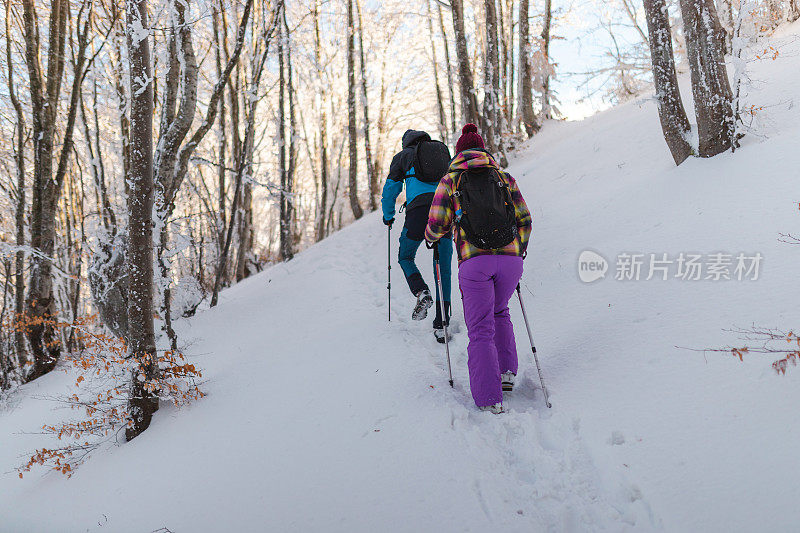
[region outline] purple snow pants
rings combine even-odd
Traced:
[[[518,363],[513,327],[510,318],[508,303],[521,277],[523,269],[523,258],[516,256],[494,255],[481,255],[468,259],[460,264],[458,276],[469,340],[468,349],[468,364],[471,392],[477,406],[489,406],[503,401],[500,374],[506,372],[517,373]]]

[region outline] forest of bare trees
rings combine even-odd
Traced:
[[[181,348],[173,321],[193,314],[200,306],[217,306],[221,290],[274,262],[291,260],[296,253],[377,207],[385,168],[406,128],[427,129],[452,143],[463,122],[475,122],[500,162],[523,141],[536,135],[548,120],[559,116],[551,42],[557,35],[559,8],[547,0],[424,0],[371,3],[358,0],[56,0],[2,0],[3,31],[0,77],[0,294],[0,390],[28,382],[50,372],[80,341],[64,325],[86,316],[97,316],[96,326],[126,340],[129,356],[139,364],[130,382],[131,439],[146,428],[159,400],[145,384],[159,372],[157,352]],[[800,17],[797,1],[776,1],[750,10],[734,0],[644,0],[642,6],[624,0],[604,7],[601,26],[612,37],[611,64],[587,74],[611,79],[610,93],[617,102],[654,85],[664,135],[677,165],[692,155],[709,157],[737,146],[737,87],[725,69],[726,54],[734,53],[747,23],[769,27]],[[680,69],[690,74],[696,126],[686,116],[677,80]],[[634,45],[619,46],[623,32]]]
[[[159,372],[158,352],[181,347],[173,322],[219,300],[219,291],[277,261],[282,261],[377,207],[385,169],[406,127],[429,129],[450,143],[464,121],[480,123],[492,148],[502,155],[536,133],[551,114],[551,5],[515,0],[466,0],[368,3],[361,0],[125,0],[4,0],[0,105],[0,281],[2,285],[0,352],[0,389],[31,381],[53,370],[64,354],[81,347],[67,325],[80,317],[97,316],[96,326],[126,340],[129,357],[137,363],[130,382],[131,439],[145,429],[158,406],[158,397],[146,383]]]

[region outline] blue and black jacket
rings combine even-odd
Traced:
[[[391,163],[388,177],[383,189],[381,202],[384,220],[390,220],[394,218],[396,213],[395,206],[397,198],[402,191],[405,182],[406,196],[406,209],[410,210],[416,207],[426,206],[429,208],[439,181],[430,183],[417,178],[414,166],[415,154],[415,147],[419,142],[432,140],[426,132],[413,130],[407,130],[402,137],[402,144],[403,150],[395,155]]]

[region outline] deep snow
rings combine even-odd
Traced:
[[[800,249],[778,242],[778,232],[791,232],[800,220],[796,182],[800,158],[800,113],[795,103],[800,85],[800,25],[773,38],[780,58],[754,64],[755,102],[765,105],[764,139],[750,135],[739,152],[673,166],[660,132],[654,101],[644,97],[581,122],[549,124],[510,165],[534,216],[533,239],[525,265],[523,290],[553,407],[545,408],[517,301],[510,304],[522,366],[517,388],[507,399],[508,414],[497,416],[477,411],[468,392],[465,331],[459,303],[455,303],[456,340],[451,346],[456,390],[449,389],[443,348],[430,335],[430,324],[410,321],[411,301],[396,263],[393,269],[393,322],[386,322],[386,231],[376,212],[297,256],[224,292],[219,306],[179,325],[189,355],[205,370],[207,397],[187,409],[162,408],[149,430],[133,442],[99,451],[68,480],[55,473],[30,473],[21,481],[12,470],[26,453],[43,443],[42,437],[23,433],[66,415],[38,397],[68,390],[75,380],[59,372],[20,389],[0,413],[0,531],[258,531],[791,531],[800,527],[799,368],[777,377],[770,368],[772,358],[754,355],[741,362],[729,355],[679,350],[740,343],[723,329],[754,324],[791,328],[799,325],[796,267]],[[764,259],[758,281],[616,281],[613,262],[619,253],[761,253]],[[588,248],[612,262],[605,279],[587,285],[578,278],[577,259]],[[431,284],[429,252],[421,250],[423,273]],[[393,257],[399,231],[392,233]]]

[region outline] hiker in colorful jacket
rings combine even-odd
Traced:
[[[402,137],[403,150],[395,155],[391,163],[389,174],[382,193],[383,223],[390,226],[394,223],[396,201],[405,184],[405,220],[399,241],[399,253],[398,260],[404,274],[410,290],[417,299],[412,315],[412,320],[422,320],[426,318],[428,310],[433,303],[430,291],[415,263],[416,253],[423,240],[430,207],[438,182],[426,182],[418,178],[414,165],[416,144],[431,140],[430,136],[424,131],[407,130]],[[451,268],[453,248],[452,241],[440,246],[440,264],[445,315],[444,323],[448,323],[451,297]],[[444,342],[443,321],[440,310],[438,286],[434,283],[436,290],[436,316],[433,323],[434,333],[439,342]]]
[[[468,364],[471,390],[475,403],[479,408],[497,413],[502,412],[503,391],[512,390],[518,364],[514,333],[509,313],[508,302],[520,280],[523,269],[523,262],[532,228],[532,218],[515,180],[508,174],[502,171],[491,155],[485,151],[484,142],[475,125],[466,124],[456,146],[457,155],[452,162],[448,174],[439,182],[430,211],[424,238],[430,243],[440,242],[440,246],[451,239],[444,237],[455,227],[455,240],[459,264],[458,276],[468,334]],[[469,241],[461,220],[462,210],[460,190],[460,179],[469,179],[466,171],[487,172],[495,172],[509,190],[514,215],[509,212],[509,218],[516,220],[516,233],[510,243],[498,249],[482,249]]]

